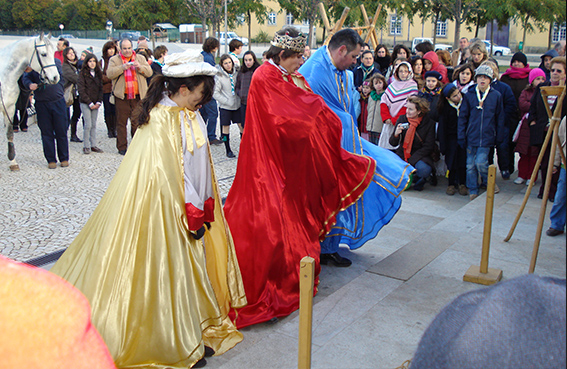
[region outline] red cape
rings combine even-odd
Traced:
[[[279,68],[265,62],[253,75],[248,98],[246,124],[241,144],[236,176],[226,201],[225,212],[233,237],[244,284],[248,305],[231,314],[239,328],[287,315],[299,308],[299,262],[305,255],[316,259],[316,275],[319,274],[320,242],[334,224],[337,213],[355,202],[373,180],[376,162],[368,157],[350,153],[341,148],[342,122],[319,95],[312,93],[303,77],[297,74],[292,79],[310,91],[298,87],[283,77]]]

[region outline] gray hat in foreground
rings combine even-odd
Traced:
[[[494,72],[490,66],[486,65],[480,65],[475,71],[475,79],[480,75],[484,75],[491,79],[492,81],[494,78]]]
[[[532,275],[526,275],[488,287],[466,293],[458,297],[440,312],[423,335],[409,369],[473,369],[490,368],[505,369],[566,368],[566,283],[565,279],[545,278]]]

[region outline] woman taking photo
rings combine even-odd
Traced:
[[[236,93],[240,98],[241,104],[242,123],[242,127],[246,126],[245,123],[247,100],[251,81],[254,71],[260,66],[254,53],[249,50],[244,53],[243,60],[243,65],[237,76],[236,81],[235,89]]]
[[[225,352],[243,339],[228,317],[228,308],[245,306],[246,301],[230,233],[224,217],[206,138],[206,127],[197,109],[212,98],[215,68],[203,62],[199,51],[189,50],[166,59],[162,75],[156,75],[134,118],[140,125],[123,160],[105,194],[84,228],[51,270],[78,288],[90,301],[93,323],[105,342],[118,368],[184,368],[201,367],[206,364],[204,357]]]
[[[235,69],[235,65],[231,56],[227,54],[223,54],[220,59],[220,65],[219,72],[215,77],[214,99],[217,101],[219,107],[221,130],[221,139],[224,143],[226,151],[226,156],[230,158],[235,158],[236,156],[232,151],[230,145],[230,126],[232,122],[238,125],[241,135],[243,131],[240,97],[236,94],[235,87],[237,77],[237,73]]]
[[[413,181],[414,183],[413,189],[417,191],[422,191],[427,179],[432,173],[434,167],[434,163],[431,155],[433,152],[435,144],[435,122],[429,118],[429,104],[425,99],[414,96],[408,98],[405,115],[400,116],[395,126],[394,133],[390,138],[390,144],[393,146],[398,146],[396,153],[404,160],[413,166],[416,170]]]
[[[78,60],[74,48],[68,47],[63,50],[63,65],[62,63],[63,78],[65,82],[64,87],[65,91],[69,86],[73,86],[74,96],[74,100],[72,106],[73,110],[73,114],[70,119],[71,135],[70,142],[84,142],[77,137],[77,124],[81,114],[80,105],[77,93],[78,73],[79,73]],[[68,106],[68,116],[71,114]]]
[[[102,48],[102,58],[100,62],[101,64],[103,88],[104,119],[107,129],[108,138],[117,138],[116,125],[116,116],[115,105],[110,103],[110,97],[112,93],[112,81],[105,75],[109,64],[109,59],[118,53],[117,47],[115,41],[107,41]]]

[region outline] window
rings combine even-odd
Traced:
[[[390,22],[390,34],[393,35],[401,35],[402,33],[402,17],[400,16],[395,15],[391,15]]]
[[[447,21],[438,21],[437,24],[436,37],[447,37]]]
[[[562,40],[566,40],[566,23],[561,23],[563,24],[559,25],[556,23],[554,23],[552,37],[552,42],[557,42]]]
[[[276,18],[277,16],[275,12],[270,12],[268,18],[268,25],[276,25]]]
[[[294,21],[293,16],[291,13],[287,13],[286,18],[286,25],[293,25]]]

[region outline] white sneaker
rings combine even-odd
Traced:
[[[525,184],[527,185],[525,186],[529,186],[530,182],[530,179],[528,179]]]
[[[514,184],[520,185],[520,184],[524,183],[524,179],[520,177],[518,177],[515,181],[514,179]]]

